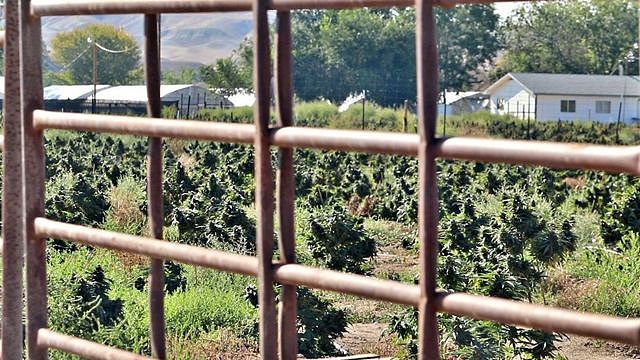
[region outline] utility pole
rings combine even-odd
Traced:
[[[365,113],[366,95],[366,91],[363,91],[362,108],[362,130],[365,130]]]
[[[96,110],[97,104],[96,98],[97,90],[97,50],[96,43],[92,38],[88,38],[87,41],[92,44],[92,53],[93,63],[92,67],[93,75],[93,86],[92,109],[92,113],[95,114],[97,109]]]

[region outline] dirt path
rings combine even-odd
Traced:
[[[393,344],[389,336],[384,336],[384,331],[387,325],[383,323],[358,323],[349,325],[347,331],[342,338],[337,341],[340,347],[347,351],[350,354],[377,354],[381,356],[395,356],[398,350]],[[640,359],[640,348],[636,348],[628,346],[605,342],[582,337],[572,337],[558,344],[559,354],[563,355],[567,360],[631,360]]]
[[[569,360],[585,360],[589,359],[608,360],[621,360],[640,359],[640,348],[636,348],[628,346],[600,341],[582,337],[573,337],[573,336],[559,344],[560,353],[564,355]]]

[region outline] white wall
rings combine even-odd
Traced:
[[[531,95],[524,87],[514,80],[509,80],[507,83],[490,96],[490,101],[489,108],[491,113],[498,114],[511,114],[511,115],[519,118],[523,118],[523,107],[524,109],[524,119],[528,118],[535,119],[535,96]],[[502,102],[503,106],[499,110],[498,106],[499,102]]]
[[[538,95],[538,102],[537,115],[538,120],[565,120],[569,121],[576,120],[588,120],[607,123],[608,122],[616,122],[618,117],[618,111],[621,100],[619,96],[580,96],[558,95]],[[623,103],[621,115],[621,121],[629,123],[635,118],[640,118],[640,98],[636,97],[625,97]],[[576,100],[576,113],[560,112],[561,100]],[[611,112],[608,114],[596,113],[596,101],[611,101]]]

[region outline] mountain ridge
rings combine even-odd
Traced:
[[[164,14],[161,19],[161,55],[164,68],[169,69],[184,67],[196,67],[200,65],[213,63],[216,59],[229,56],[251,32],[252,28],[251,13],[239,13],[174,14]],[[77,16],[43,17],[42,35],[45,43],[49,47],[51,41],[57,33],[71,30],[88,24],[101,23],[109,24],[122,29],[132,35],[142,49],[144,40],[142,15],[103,15],[87,16]]]

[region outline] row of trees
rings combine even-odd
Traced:
[[[596,0],[563,1],[534,3],[522,7],[502,23],[491,5],[463,6],[436,10],[442,89],[465,90],[494,79],[509,71],[530,72],[610,74],[621,62],[629,73],[637,73],[637,3],[624,0]],[[411,8],[335,10],[306,10],[294,12],[292,19],[295,94],[302,100],[325,99],[340,102],[350,94],[366,90],[367,98],[382,105],[396,105],[415,97],[415,11]],[[51,77],[52,81],[65,83],[90,83],[92,60],[87,37],[108,48],[127,51],[117,54],[98,50],[98,77],[100,82],[114,84],[141,82],[140,50],[131,36],[108,25],[91,25],[58,35],[51,42],[51,59],[61,67],[59,73]],[[165,83],[202,81],[227,93],[239,88],[251,88],[252,44],[248,38],[228,57],[197,69],[186,69],[163,74]]]

